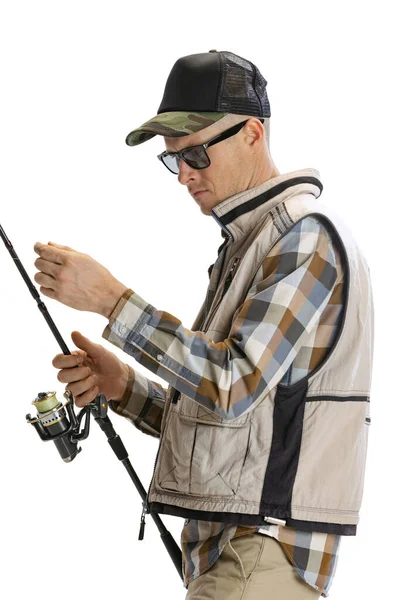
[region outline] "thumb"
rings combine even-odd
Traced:
[[[77,347],[83,350],[93,358],[100,355],[104,350],[102,346],[94,343],[77,331],[73,331],[71,334],[72,341]]]

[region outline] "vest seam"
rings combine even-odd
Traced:
[[[316,512],[323,512],[337,514],[353,514],[357,515],[359,511],[355,510],[347,509],[346,510],[342,509],[321,508],[317,508],[300,505],[293,505],[292,503],[292,509],[295,509],[303,511],[303,510],[309,512],[309,511]]]
[[[278,213],[284,225],[285,229],[289,229],[290,225],[294,223],[293,219],[290,216],[287,210],[285,205],[285,201],[281,202],[283,203],[279,203],[276,207]]]
[[[270,212],[272,219],[274,227],[275,226],[278,231],[278,233],[282,235],[284,232],[284,228],[282,231],[281,225],[278,221],[279,214],[277,214],[276,207],[270,210],[272,211]],[[269,251],[268,249],[268,251],[267,254]]]
[[[208,499],[211,497],[206,495],[205,496],[201,496],[190,494],[185,493],[184,495],[186,499],[187,497],[195,499],[204,500],[207,502],[212,503],[217,500],[225,501],[230,498],[232,501],[237,502],[254,505],[256,508],[260,505],[259,501],[243,500],[232,498],[232,496],[212,496],[212,499]],[[174,497],[177,496],[181,498],[183,494],[182,492],[176,492],[168,490],[164,490],[157,485],[157,489],[162,491],[155,492],[159,495],[170,496]],[[254,516],[258,516],[255,513]]]
[[[283,230],[283,234],[285,231],[288,227],[281,213],[281,205],[283,202],[282,200],[282,202],[277,204],[272,210],[276,212],[277,217],[279,220]]]
[[[345,398],[354,396],[355,394],[359,394],[361,399],[362,398],[366,398],[370,396],[366,394],[367,390],[356,390],[355,389],[354,394],[343,395],[343,390],[325,390],[321,393],[315,394],[310,393],[308,397],[317,397],[325,395],[329,395],[329,392],[333,394],[337,394],[338,397]]]

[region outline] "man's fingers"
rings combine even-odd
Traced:
[[[68,383],[66,386],[66,389],[69,389],[72,394],[75,398],[84,394],[95,386],[97,385],[92,375],[80,381]]]
[[[34,251],[42,258],[51,262],[58,264],[64,264],[65,260],[64,259],[67,253],[64,249],[57,249],[51,246],[43,244],[37,241],[34,246]]]
[[[55,300],[57,299],[56,297],[56,293],[53,289],[44,287],[40,287],[40,293],[45,296]]]
[[[78,396],[76,395],[71,391],[74,397],[76,406],[79,408],[83,408],[85,406],[90,402],[95,399],[99,391],[99,390],[98,386],[94,386],[85,393]]]
[[[56,280],[53,276],[47,275],[43,273],[36,273],[34,276],[34,280],[43,287],[51,289],[56,290]]]
[[[48,244],[65,250],[76,252],[75,250],[67,246],[57,244],[54,242],[49,241]]]
[[[43,258],[39,258],[35,260],[34,264],[38,270],[53,277],[55,277],[59,274],[60,270],[60,266],[50,261],[42,259]]]
[[[78,357],[86,357],[87,355],[86,351],[79,349],[77,349],[72,351],[71,355]]]
[[[57,378],[60,382],[69,384],[70,383],[79,381],[83,380],[84,382],[91,374],[91,368],[84,366],[80,367],[74,368],[69,368],[63,369],[58,373]]]
[[[69,355],[59,354],[54,357],[52,364],[55,368],[59,368],[61,369],[66,368],[70,368],[82,363],[79,362],[80,359],[84,360],[84,355],[80,353],[78,356],[75,354]]]

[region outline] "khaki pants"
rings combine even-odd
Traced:
[[[222,553],[212,567],[189,584],[185,600],[314,600],[320,597],[320,593],[304,582],[286,556],[278,541],[266,535],[257,533],[235,538],[226,544]]]

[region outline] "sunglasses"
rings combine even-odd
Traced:
[[[203,144],[189,147],[177,152],[171,152],[165,151],[156,156],[166,167],[169,171],[175,174],[179,174],[179,163],[181,159],[194,169],[203,169],[208,167],[211,163],[210,159],[206,151],[206,149],[238,133],[248,121],[248,119],[230,128],[208,142]],[[264,122],[264,118],[259,118],[262,124]]]

